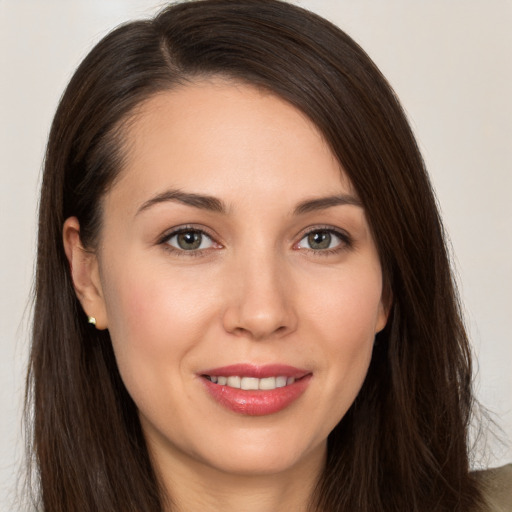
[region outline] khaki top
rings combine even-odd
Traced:
[[[483,471],[479,471],[474,473],[481,486],[486,505],[485,512],[512,512],[512,463],[502,467],[490,469]]]

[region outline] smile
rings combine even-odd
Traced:
[[[296,381],[295,377],[275,376],[261,378],[245,376],[217,376],[205,375],[206,378],[215,384],[222,385],[237,389],[248,390],[273,390],[277,388],[281,388],[292,384]]]
[[[312,372],[285,365],[272,365],[258,366],[247,364],[238,364],[209,370],[201,372],[200,376],[208,395],[220,406],[238,414],[250,416],[263,416],[273,414],[286,409],[299,399],[307,389],[313,377]]]

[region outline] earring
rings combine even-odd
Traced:
[[[93,325],[96,326],[96,321],[95,317],[89,316],[88,317],[88,323]]]

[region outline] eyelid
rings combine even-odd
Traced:
[[[317,225],[315,226],[311,226],[303,230],[298,236],[298,241],[294,243],[293,247],[297,250],[308,251],[318,254],[330,254],[340,252],[353,246],[353,240],[349,233],[342,229],[331,225]],[[316,232],[328,232],[333,234],[341,240],[341,243],[336,247],[324,249],[315,249],[299,247],[298,246],[302,240],[311,234]]]
[[[212,249],[219,249],[223,248],[223,244],[218,241],[218,236],[202,225],[184,224],[169,229],[157,239],[157,244],[164,246],[166,250],[180,255],[193,256],[208,252]],[[353,240],[349,233],[342,229],[331,225],[314,225],[303,229],[296,238],[297,241],[293,244],[293,249],[298,250],[311,252],[320,255],[336,253],[346,250],[353,246]],[[173,237],[188,231],[197,232],[211,239],[214,246],[208,248],[191,250],[189,251],[177,248],[167,242]],[[302,247],[298,247],[301,241],[306,237],[312,233],[322,231],[332,233],[342,241],[336,247],[323,249],[315,249]]]
[[[209,251],[211,249],[219,249],[223,247],[221,243],[217,241],[217,236],[208,229],[202,226],[191,224],[182,225],[176,226],[167,230],[158,238],[157,243],[159,245],[163,245],[168,251],[182,255],[192,256]],[[213,247],[209,248],[192,250],[189,251],[177,248],[168,243],[170,239],[182,233],[186,233],[187,232],[195,232],[200,233],[204,236],[208,237],[213,242]]]

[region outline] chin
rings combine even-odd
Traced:
[[[211,468],[224,473],[243,476],[269,476],[292,471],[299,467],[313,467],[318,470],[324,463],[327,443],[325,442],[313,448],[305,448],[301,449],[291,443],[287,446],[283,441],[279,447],[275,447],[274,443],[268,442],[262,445],[254,444],[249,446],[233,445],[238,447],[234,450],[223,450],[220,457],[216,455],[209,460],[208,464]]]

